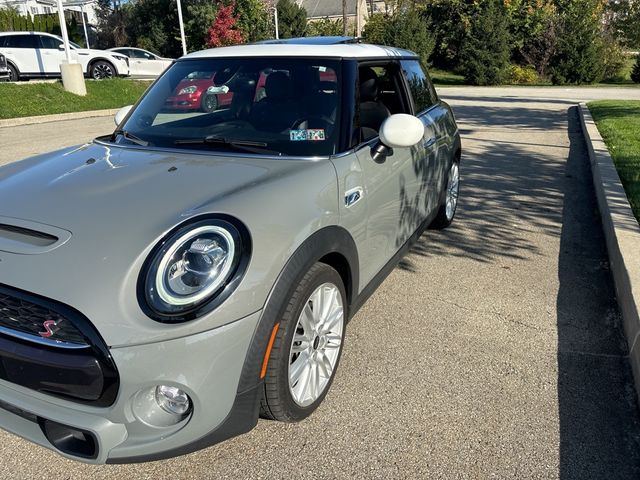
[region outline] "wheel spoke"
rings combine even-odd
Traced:
[[[301,376],[305,370],[309,363],[309,357],[306,352],[302,352],[300,355],[292,365],[290,365],[289,370],[290,383],[292,387],[295,387]]]
[[[318,362],[319,367],[326,379],[328,379],[331,377],[331,373],[333,369],[331,362],[327,355],[323,353],[319,363]]]
[[[311,332],[313,331],[314,323],[314,313],[310,306],[310,302],[307,302],[301,314],[299,321],[300,326],[304,329],[305,338],[310,338]]]
[[[343,307],[338,307],[329,315],[327,319],[324,323],[321,330],[323,332],[328,332],[332,331],[334,327],[338,324],[339,321],[343,320]]]
[[[335,349],[339,349],[341,345],[342,341],[341,335],[335,334],[329,334],[327,335],[326,336],[326,343],[324,349],[326,350]]]
[[[297,334],[294,336],[294,340],[291,351],[292,354],[300,353],[308,350],[311,345],[309,339],[303,336]]]

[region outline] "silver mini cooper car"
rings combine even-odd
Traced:
[[[252,429],[260,417],[290,422],[302,420],[316,409],[329,390],[339,363],[347,323],[428,225],[440,229],[451,224],[457,207],[461,147],[457,126],[449,106],[440,100],[414,52],[357,43],[300,44],[294,42],[220,48],[187,55],[176,62],[153,84],[135,106],[118,112],[116,131],[90,143],[0,167],[0,427],[69,457],[92,463],[118,463],[157,460],[195,451]],[[188,108],[204,102],[192,96],[216,96],[215,109]]]

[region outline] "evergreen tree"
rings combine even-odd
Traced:
[[[579,84],[599,82],[602,78],[604,71],[603,51],[604,51],[603,35],[601,23],[602,13],[600,0],[558,0],[559,13],[561,22],[561,30],[558,41],[556,54],[552,61],[551,76],[554,84]]]
[[[291,0],[279,0],[277,4],[279,33],[280,38],[292,38],[301,37],[305,35],[307,24],[307,13],[305,9],[292,2]]]
[[[253,42],[274,37],[275,27],[272,16],[264,0],[236,0],[234,12],[238,19],[237,26],[242,33],[246,42]]]
[[[412,50],[419,54],[423,63],[427,63],[435,45],[435,38],[431,33],[431,22],[420,9],[412,7],[399,8],[390,14],[374,14],[366,25],[362,36],[370,43],[385,45]]]
[[[640,83],[640,55],[638,55],[635,63],[632,69],[631,76],[632,81],[636,83]]]
[[[477,7],[478,9],[471,19],[471,27],[463,43],[460,55],[462,72],[467,82],[476,85],[496,85],[502,83],[507,79],[511,50],[511,40],[509,19],[502,0],[487,0]]]

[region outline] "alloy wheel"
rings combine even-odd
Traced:
[[[341,294],[337,286],[331,283],[324,283],[318,287],[306,301],[297,323],[290,350],[288,375],[290,392],[295,403],[302,407],[310,405],[317,400],[328,386],[339,357],[344,326],[344,308]]]

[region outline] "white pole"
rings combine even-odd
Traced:
[[[72,63],[70,50],[69,41],[63,9],[62,0],[57,0],[57,5],[60,25],[66,57],[68,65]]]
[[[279,39],[279,34],[278,17],[278,13],[277,6],[274,6],[274,11],[275,31],[275,38],[278,39]]]
[[[90,47],[85,18],[84,7],[83,9],[84,5],[82,2],[80,5],[82,17],[83,26],[86,44],[86,48],[89,49]]]
[[[183,55],[187,55],[187,49],[185,36],[181,5],[181,0],[176,0],[177,2],[178,15],[179,19],[179,23],[181,38],[182,43]]]

